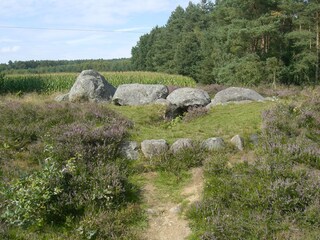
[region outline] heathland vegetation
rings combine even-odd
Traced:
[[[144,35],[132,50],[132,59],[109,60],[43,61],[11,62],[0,66],[0,239],[9,240],[68,239],[144,239],[151,211],[144,197],[143,188],[153,182],[157,199],[179,204],[181,217],[188,220],[191,231],[190,239],[210,240],[215,239],[318,239],[320,235],[320,111],[319,64],[319,1],[279,0],[216,0],[215,5],[210,0],[196,4],[190,3],[186,9],[179,7],[173,12],[165,26],[155,28],[148,34]],[[171,120],[164,119],[165,107],[160,105],[132,106],[116,106],[111,104],[54,102],[55,95],[70,89],[79,71],[92,68],[101,72],[114,87],[126,83],[156,83],[167,85],[171,91],[177,87],[185,86],[203,88],[212,97],[227,85],[251,85],[264,96],[274,97],[275,101],[217,106],[210,109],[200,108],[189,109],[185,114]],[[120,151],[121,144],[126,140],[165,139],[171,144],[182,136],[195,140],[194,148],[174,154],[169,152],[149,160],[141,155],[138,160],[132,161],[124,158]],[[204,180],[202,194],[199,200],[190,204],[181,194],[183,187],[190,181],[191,171],[195,167],[204,169]],[[209,151],[202,149],[199,142],[210,137],[222,137],[226,143],[226,149]],[[228,139],[239,133],[245,141],[244,151],[240,151],[230,144]]]

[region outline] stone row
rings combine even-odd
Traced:
[[[174,111],[185,111],[190,107],[205,107],[209,108],[221,104],[256,101],[264,101],[266,99],[256,92],[250,89],[235,87],[228,88],[217,93],[212,101],[206,91],[199,89],[186,87],[182,88],[178,88],[169,94],[169,90],[166,86],[159,84],[125,84],[121,85],[116,88],[106,81],[106,79],[99,73],[93,70],[84,70],[79,75],[68,93],[57,97],[56,101],[62,101],[81,102],[85,101],[94,102],[113,102],[114,104],[122,106],[127,105],[132,106],[149,104],[154,103],[174,106]]]
[[[168,152],[175,154],[183,150],[188,149],[194,149],[195,145],[193,140],[188,138],[182,138],[175,141],[170,147],[166,140],[160,139],[144,140],[141,144],[140,148],[138,143],[133,141],[128,141],[121,144],[120,148],[120,152],[122,156],[126,158],[131,160],[135,160],[139,158],[139,154],[140,150],[144,157],[150,159],[154,157],[160,156]],[[220,137],[214,137],[204,140],[200,145],[201,149],[209,151],[222,149],[226,147],[225,141]],[[235,146],[238,150],[243,151],[244,149],[244,139],[239,135],[235,135],[230,141],[231,144]],[[254,134],[250,138],[251,141],[255,146],[258,142],[258,136]]]

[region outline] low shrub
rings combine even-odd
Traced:
[[[203,200],[194,204],[188,213],[194,234],[190,239],[315,239],[319,236],[320,198],[319,156],[320,142],[319,136],[320,116],[320,105],[319,98],[311,96],[304,103],[287,105],[281,104],[263,113],[263,127],[260,142],[260,148],[256,147],[257,159],[254,163],[243,163],[229,164],[232,153],[222,152],[212,155],[205,163],[205,184]]]
[[[47,159],[41,169],[17,180],[14,180],[6,184],[3,189],[5,202],[4,203],[5,210],[2,216],[8,224],[22,226],[34,226],[41,227],[45,224],[64,222],[68,216],[76,216],[82,213],[86,208],[91,209],[106,209],[116,203],[120,205],[124,198],[126,175],[120,172],[119,168],[114,164],[106,163],[102,160],[89,164],[84,165],[81,161],[81,156],[73,158],[62,164],[57,163],[54,159]]]
[[[279,105],[273,109],[264,112],[263,117],[263,129],[262,127],[264,146],[266,151],[276,154],[284,154],[294,161],[307,164],[314,167],[320,168],[320,102],[319,97],[314,97],[316,98],[309,99],[300,104],[293,104],[287,105],[283,104]]]
[[[206,113],[207,115],[209,110],[204,107],[191,107],[193,108],[189,108],[187,112],[184,115],[183,120],[187,122],[189,122],[195,119],[206,115]]]
[[[227,88],[226,86],[217,84],[209,84],[205,85],[200,85],[199,88],[205,91],[209,94],[209,96],[213,98],[218,92],[223,90]]]
[[[313,216],[310,211],[315,209],[319,201],[320,197],[319,185],[320,181],[316,181],[304,170],[292,170],[293,165],[287,159],[280,157],[280,159],[270,159],[250,165],[246,163],[240,163],[231,168],[228,163],[228,155],[222,153],[214,156],[205,163],[205,168],[206,184],[204,190],[204,197],[202,201],[193,205],[188,214],[192,222],[191,226],[194,231],[194,239],[275,239],[282,232],[294,227],[302,230],[309,227],[318,228],[318,221],[314,221],[320,210],[315,211]]]
[[[1,126],[0,133],[0,149],[3,153],[6,160],[13,159],[21,152],[28,152],[27,157],[37,163],[47,157],[43,149],[47,144],[55,146],[56,155],[56,159],[64,160],[75,156],[77,151],[85,157],[96,153],[98,148],[105,148],[103,157],[108,156],[111,158],[115,156],[117,143],[126,136],[126,128],[130,127],[131,123],[118,115],[104,106],[95,104],[84,104],[80,105],[65,103],[55,103],[49,102],[42,104],[32,104],[24,102],[14,101],[5,101],[0,104],[0,122]],[[99,156],[102,157],[102,151]]]
[[[118,158],[118,145],[127,135],[127,130],[132,124],[103,105],[94,104],[46,103],[27,103],[16,101],[3,101],[0,105],[1,114],[0,119],[2,126],[0,130],[0,171],[1,175],[0,190],[0,221],[8,231],[0,233],[2,237],[8,234],[14,239],[59,239],[66,236],[71,239],[126,239],[126,236],[135,236],[134,232],[130,227],[133,223],[129,221],[129,212],[139,215],[142,220],[141,210],[137,204],[134,210],[130,210],[139,197],[132,198],[132,193],[135,188],[128,180],[130,164],[123,160]],[[81,234],[77,231],[83,223],[87,223],[89,214],[94,227]],[[27,236],[21,233],[26,230]],[[101,216],[105,212],[109,216]],[[29,165],[31,158],[33,165]]]
[[[102,210],[95,214],[89,213],[85,214],[84,218],[80,221],[78,226],[72,239],[94,239],[98,240],[111,239],[109,240],[128,239],[136,240],[140,239],[139,233],[132,229],[132,226],[144,221],[144,216],[140,208],[137,204],[131,204],[125,208],[117,210]]]

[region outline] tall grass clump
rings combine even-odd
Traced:
[[[15,74],[3,76],[2,81],[0,78],[0,93],[34,92],[45,93],[50,93],[60,91],[67,91],[71,88],[75,81],[78,73],[56,73],[52,74]],[[181,86],[188,86],[190,87],[195,86],[195,81],[191,78],[179,75],[172,75],[163,73],[147,72],[101,72],[101,73],[109,83],[116,87],[122,84],[138,83],[143,84],[157,84]]]
[[[263,127],[261,135],[260,147],[256,148],[256,160],[252,163],[244,162],[231,164],[229,160],[233,155],[229,152],[221,152],[213,155],[207,159],[204,166],[205,170],[205,184],[203,200],[193,205],[188,214],[193,232],[191,239],[317,239],[320,233],[320,192],[319,155],[319,102],[317,97],[311,97],[302,103],[277,106],[263,113]]]
[[[128,181],[130,170],[129,163],[120,158],[118,149],[121,142],[127,135],[127,128],[131,128],[131,123],[104,106],[95,104],[65,104],[48,102],[31,104],[17,101],[5,101],[0,104],[0,123],[2,127],[0,131],[0,164],[1,168],[0,199],[0,222],[6,230],[0,237],[9,235],[11,239],[58,239],[62,237],[70,239],[138,239],[135,231],[131,230],[133,226],[143,219],[139,206],[131,197],[135,187]]]

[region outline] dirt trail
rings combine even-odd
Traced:
[[[149,220],[149,227],[146,231],[143,236],[145,240],[182,240],[186,238],[192,232],[188,226],[188,222],[184,219],[180,204],[175,204],[171,202],[162,202],[158,197],[157,189],[152,184],[153,180],[156,176],[156,173],[148,173],[146,177],[148,181],[144,188],[144,198],[148,208]],[[182,194],[189,203],[190,204],[196,201],[200,200],[201,195],[203,187],[203,172],[202,168],[196,168],[192,170],[192,179],[188,185],[183,189]]]

